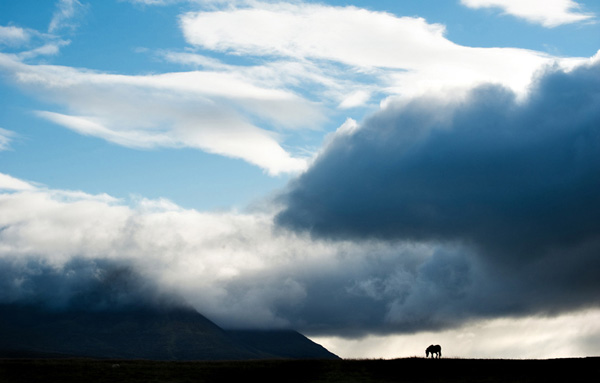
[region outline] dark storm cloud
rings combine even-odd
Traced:
[[[580,243],[597,237],[600,229],[600,93],[600,65],[594,65],[565,73],[557,70],[541,78],[526,101],[519,103],[509,90],[491,86],[475,89],[465,101],[452,104],[422,98],[398,108],[389,108],[366,121],[353,135],[339,135],[312,168],[292,184],[283,199],[287,207],[277,218],[279,224],[295,229],[309,229],[315,236],[335,238],[367,238],[468,241],[484,248],[486,252],[500,251],[503,255],[534,256],[554,247]]]
[[[578,249],[568,248],[566,254],[561,251],[508,267],[489,261],[487,257],[481,257],[470,248],[463,246],[437,245],[430,256],[416,255],[408,249],[403,252],[382,254],[374,252],[364,255],[362,260],[340,260],[336,267],[328,270],[311,269],[311,273],[293,272],[277,274],[247,274],[229,283],[227,288],[231,296],[242,296],[246,299],[254,293],[284,288],[291,278],[304,289],[301,299],[280,299],[272,301],[270,306],[273,313],[287,321],[285,325],[309,335],[340,335],[346,337],[358,337],[370,334],[411,333],[456,327],[473,320],[534,315],[554,315],[599,304],[600,241]],[[220,322],[227,327],[244,327],[244,317],[236,317]]]
[[[373,116],[352,134],[338,134],[307,172],[291,183],[281,198],[285,207],[275,220],[279,225],[293,230],[310,232],[313,238],[355,240],[409,241],[433,244],[439,249],[417,268],[407,273],[405,289],[386,299],[369,301],[377,306],[373,313],[386,313],[384,318],[379,314],[361,323],[369,331],[414,331],[452,326],[474,318],[510,315],[553,314],[600,304],[600,78],[600,63],[568,71],[550,70],[538,78],[526,99],[520,100],[511,92],[498,86],[485,86],[473,90],[466,99],[451,102],[425,97],[400,106],[392,106]],[[402,259],[378,280],[381,285],[393,279],[395,270],[402,270]]]

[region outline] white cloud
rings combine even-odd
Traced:
[[[248,7],[229,7],[216,11],[189,12],[181,16],[181,27],[187,42],[201,48],[239,55],[246,55],[314,63],[331,78],[337,77],[333,69],[340,70],[339,65],[347,66],[345,72],[369,74],[371,83],[374,77],[381,93],[391,95],[412,96],[432,91],[446,92],[483,83],[499,83],[521,93],[525,92],[533,74],[544,65],[552,64],[561,60],[539,52],[510,48],[474,48],[457,45],[446,39],[444,25],[427,23],[423,18],[403,17],[351,7],[337,7],[304,3],[268,3],[254,2]],[[366,102],[368,93],[358,87],[338,101],[341,107],[354,106]],[[368,83],[357,79],[355,85]]]
[[[13,48],[18,48],[23,49],[16,55],[21,59],[31,59],[40,56],[57,55],[61,47],[70,44],[71,41],[59,39],[52,35],[41,33],[37,31],[13,26],[0,26],[0,46],[4,45]],[[33,44],[34,48],[30,48]]]
[[[128,205],[109,196],[31,187],[25,182],[3,174],[0,183],[14,192],[0,194],[0,259],[25,262],[29,259],[41,260],[59,270],[69,261],[79,257],[132,263],[138,273],[155,282],[164,290],[179,293],[204,314],[224,325],[267,327],[289,325],[291,318],[279,315],[275,307],[296,303],[306,298],[306,278],[315,273],[339,273],[341,263],[357,263],[367,249],[376,250],[377,246],[332,245],[325,242],[313,242],[308,237],[274,229],[271,214],[257,212],[250,214],[231,212],[207,213],[183,209],[165,199],[151,200],[137,197]],[[344,253],[342,258],[337,257],[340,250]]]
[[[28,32],[22,28],[17,27],[13,26],[0,26],[0,44],[12,46],[19,46],[28,42],[30,38],[30,36]]]
[[[19,179],[6,174],[0,173],[0,191],[15,191],[32,190],[36,188],[33,184]]]
[[[119,0],[122,1],[126,1],[130,2],[134,4],[139,4],[149,6],[162,6],[180,3],[189,3],[207,5],[233,4],[240,3],[247,3],[253,0]]]
[[[171,3],[175,3],[180,1],[182,0],[127,0],[130,2],[135,4],[152,5],[166,5]]]
[[[85,9],[84,5],[77,0],[58,0],[56,7],[56,11],[54,13],[48,28],[48,33],[55,33],[65,28],[74,29],[77,25],[74,20],[76,16],[80,14]]]
[[[189,147],[244,160],[260,167],[272,174],[302,171],[306,165],[306,159],[294,157],[280,146],[278,132],[261,128],[257,125],[293,128],[318,123],[324,119],[319,104],[310,102],[288,90],[262,86],[234,72],[199,71],[133,76],[119,75],[52,65],[28,65],[9,55],[0,54],[0,68],[10,73],[17,85],[27,90],[35,91],[35,95],[66,109],[67,113],[40,111],[38,115],[80,133],[99,137],[118,144],[134,148],[173,147]]]
[[[127,130],[112,130],[95,121],[93,117],[89,118],[78,116],[67,115],[46,111],[37,111],[37,115],[58,124],[84,135],[95,136],[127,147],[136,148],[152,148],[157,146],[176,147],[180,145],[177,141],[164,132],[146,132],[142,130],[129,129]]]
[[[50,41],[38,47],[25,51],[19,52],[18,57],[23,60],[31,59],[36,58],[40,56],[52,56],[56,55],[60,53],[60,48],[70,44],[70,41],[66,40],[56,40],[54,41]]]
[[[16,134],[8,130],[0,128],[0,151],[7,150],[9,149],[10,145],[10,143],[15,135]]]
[[[358,90],[351,93],[340,103],[339,107],[343,109],[347,109],[366,104],[368,100],[369,100],[371,96],[369,92],[364,90]]]
[[[441,49],[450,47],[452,43],[443,38],[444,26],[437,24],[427,24],[424,19],[405,17],[399,18],[387,13],[369,11],[352,7],[336,7],[298,3],[279,3],[275,4],[257,3],[255,7],[229,9],[212,12],[191,12],[181,16],[181,25],[186,39],[192,44],[219,51],[228,51],[240,54],[261,55],[274,55],[287,57],[328,59],[362,67],[382,67],[397,68],[408,63],[415,63],[428,54],[431,46]]]
[[[188,52],[178,52],[169,51],[160,53],[161,57],[170,62],[187,66],[196,69],[227,73],[233,73],[242,78],[270,89],[287,89],[292,90],[308,100],[314,100],[319,106],[330,110],[363,107],[377,94],[381,93],[384,87],[379,71],[373,70],[368,72],[353,68],[349,68],[338,63],[290,58],[282,58],[275,60],[266,60],[256,65],[231,65],[207,56]],[[304,110],[295,108],[282,111],[287,120],[294,121],[316,121]]]
[[[542,2],[535,0],[461,0],[462,5],[472,8],[497,8],[501,9],[507,14],[522,18],[533,23],[537,23],[550,28],[565,24],[574,23],[589,20],[595,17],[593,14],[579,12],[580,6],[578,3],[572,0],[546,0]]]

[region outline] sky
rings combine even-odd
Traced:
[[[600,43],[600,3],[593,0],[258,1],[250,0],[7,0],[0,3],[0,303],[28,303],[55,309],[114,310],[134,304],[188,304],[224,328],[295,328],[343,358],[391,358],[421,355],[429,344],[441,344],[446,357],[546,358],[600,355]]]

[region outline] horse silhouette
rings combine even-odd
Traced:
[[[429,357],[429,353],[432,356],[430,357],[435,358],[437,354],[437,358],[440,358],[441,356],[441,346],[439,345],[430,345],[426,350],[426,357]]]

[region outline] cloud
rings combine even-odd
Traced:
[[[577,12],[581,7],[578,3],[572,0],[557,0],[545,1],[542,7],[537,0],[461,0],[462,5],[472,8],[497,8],[501,9],[507,14],[522,18],[533,23],[538,23],[546,27],[551,28],[566,24],[574,23],[593,19],[595,15],[588,13]]]
[[[43,259],[28,259],[26,263],[14,258],[10,259],[2,258],[0,262],[0,288],[0,303],[5,304],[25,304],[53,310],[82,310],[101,311],[128,310],[140,307],[167,307],[171,305],[180,306],[186,304],[172,295],[164,296],[152,282],[139,276],[126,262],[117,262],[100,259],[72,258],[59,268],[51,266]]]
[[[62,40],[52,35],[41,33],[37,31],[14,26],[0,26],[0,46],[4,46],[20,52],[15,55],[23,60],[35,58],[39,56],[55,55],[59,53],[60,48],[69,44],[70,42],[66,40]]]
[[[15,135],[16,134],[8,130],[0,128],[0,151],[8,150],[10,146],[10,143]]]
[[[3,192],[0,197],[0,261],[2,268],[0,303],[37,303],[59,308],[120,309],[136,301],[146,304],[188,304],[225,328],[293,328],[311,335],[357,337],[373,334],[411,333],[459,327],[480,319],[501,316],[525,316],[538,313],[554,315],[588,306],[598,294],[597,259],[598,244],[590,241],[565,257],[558,251],[539,259],[521,263],[515,268],[489,262],[469,246],[424,241],[345,239],[321,239],[276,225],[273,211],[257,210],[250,212],[201,212],[182,208],[167,200],[119,200],[104,194],[94,195],[81,192],[50,189],[32,185]]]
[[[19,59],[24,60],[32,59],[36,58],[40,56],[50,56],[59,55],[61,47],[66,46],[70,44],[70,42],[65,40],[55,40],[47,42],[42,45],[26,51],[19,52],[17,55]]]
[[[495,86],[476,88],[466,99],[452,101],[432,97],[390,106],[365,121],[359,128],[335,136],[309,169],[290,184],[280,198],[284,208],[275,219],[279,225],[325,239],[398,241],[439,244],[439,250],[420,267],[406,297],[397,298],[389,307],[388,319],[407,329],[441,326],[466,320],[468,316],[511,315],[569,310],[577,306],[597,305],[596,295],[600,286],[595,271],[600,265],[600,226],[595,218],[600,210],[598,175],[600,171],[599,111],[600,65],[597,60],[567,72],[555,68],[540,76],[524,101],[509,90]]]
[[[199,71],[132,76],[120,75],[53,65],[28,65],[11,55],[1,54],[0,68],[9,74],[17,86],[48,102],[64,108],[67,112],[38,111],[38,115],[60,125],[83,134],[99,137],[118,144],[134,148],[173,147],[190,147],[247,161],[264,169],[273,175],[304,170],[307,159],[294,157],[279,145],[281,129],[295,129],[324,119],[320,106],[284,89],[263,87],[233,72]],[[252,122],[265,126],[276,126],[277,130],[262,129]]]
[[[13,26],[0,26],[0,44],[11,46],[19,46],[27,43],[30,38],[29,33],[25,29]]]
[[[261,64],[251,65],[231,65],[219,60],[201,54],[186,52],[166,51],[158,53],[160,57],[170,62],[175,63],[198,70],[215,71],[229,73],[233,72],[242,77],[268,88],[277,89],[288,89],[330,110],[338,108],[345,109],[366,106],[372,95],[379,95],[385,92],[381,89],[385,86],[375,73],[365,73],[333,63],[313,62],[304,59],[284,58],[277,60],[259,60]],[[310,114],[306,116],[306,111],[289,110],[285,111],[290,121],[312,119]]]
[[[151,302],[158,296],[186,302],[224,327],[289,327],[312,332],[354,334],[386,329],[386,306],[401,293],[406,294],[415,270],[433,251],[429,246],[421,245],[314,241],[308,237],[276,228],[270,212],[239,213],[233,212],[205,213],[183,209],[165,200],[118,201],[108,196],[39,188],[0,194],[0,244],[0,261],[5,265],[3,302],[29,302],[46,297],[66,309],[76,302],[92,300],[73,293],[91,290],[97,295],[100,288],[109,287],[101,277],[112,270],[125,270],[127,278],[120,293],[116,287],[105,295],[102,301],[112,302],[118,296],[131,297],[148,291]],[[360,314],[353,313],[358,304],[366,310]]]
[[[367,74],[369,78],[357,83],[367,84],[375,79],[382,94],[412,96],[432,91],[447,92],[451,90],[469,88],[477,84],[493,82],[507,86],[516,91],[524,92],[529,84],[532,74],[544,64],[562,60],[538,52],[511,48],[472,48],[453,43],[445,37],[445,25],[429,23],[422,18],[398,17],[389,13],[371,11],[354,7],[336,7],[302,2],[280,3],[252,2],[249,6],[239,7],[229,6],[222,9],[187,13],[181,16],[180,22],[185,38],[190,44],[205,49],[239,55],[268,58],[272,60],[287,59],[302,60],[317,64],[335,78],[333,70],[345,65],[351,72]],[[348,101],[340,100],[340,107],[354,106],[369,100],[364,91],[357,87]]]
[[[34,185],[30,183],[0,172],[0,191],[14,191],[29,190],[36,189]]]
[[[225,53],[220,61],[188,50],[182,52],[160,51],[156,55],[170,62],[193,67],[192,71],[137,75],[124,75],[56,65],[39,65],[26,63],[41,55],[57,54],[66,41],[44,38],[44,45],[13,55],[0,55],[0,68],[15,85],[53,106],[35,113],[41,117],[82,134],[98,137],[131,148],[188,147],[243,160],[261,168],[271,175],[300,172],[306,169],[309,159],[305,149],[291,146],[298,129],[321,129],[328,119],[357,108],[375,109],[399,97],[405,98],[433,91],[459,98],[459,92],[483,82],[499,83],[524,94],[533,73],[543,64],[556,63],[562,66],[574,65],[582,60],[557,58],[528,50],[470,48],[455,44],[444,37],[445,27],[439,24],[431,24],[420,18],[403,17],[351,7],[334,7],[307,3],[233,2],[202,2],[200,12],[188,12],[180,16],[180,26],[185,38],[193,47]],[[71,10],[81,7],[78,2],[60,2],[57,20],[70,20]],[[253,64],[230,64],[228,58],[242,55],[249,57]],[[281,20],[273,25],[269,20]]]
[[[48,33],[55,33],[66,28],[71,29],[75,29],[77,25],[74,20],[79,15],[85,10],[86,6],[77,0],[58,0],[55,11],[48,28]]]
[[[585,206],[595,206],[595,174],[599,165],[596,153],[597,92],[595,87],[599,82],[597,62],[568,72],[553,70],[539,79],[526,100],[520,102],[510,90],[494,86],[477,88],[464,100],[453,101],[437,98],[421,98],[384,109],[369,119],[351,134],[339,134],[309,171],[293,182],[285,199],[288,208],[280,215],[280,221],[294,227],[310,229],[317,234],[337,236],[374,236],[387,238],[432,239],[468,239],[491,245],[496,241],[525,245],[526,240],[535,248],[538,242],[566,240],[576,234],[569,227],[586,215],[571,215]],[[578,224],[576,231],[594,233],[596,228],[590,221],[590,226]],[[553,239],[547,238],[542,232],[552,232]]]

